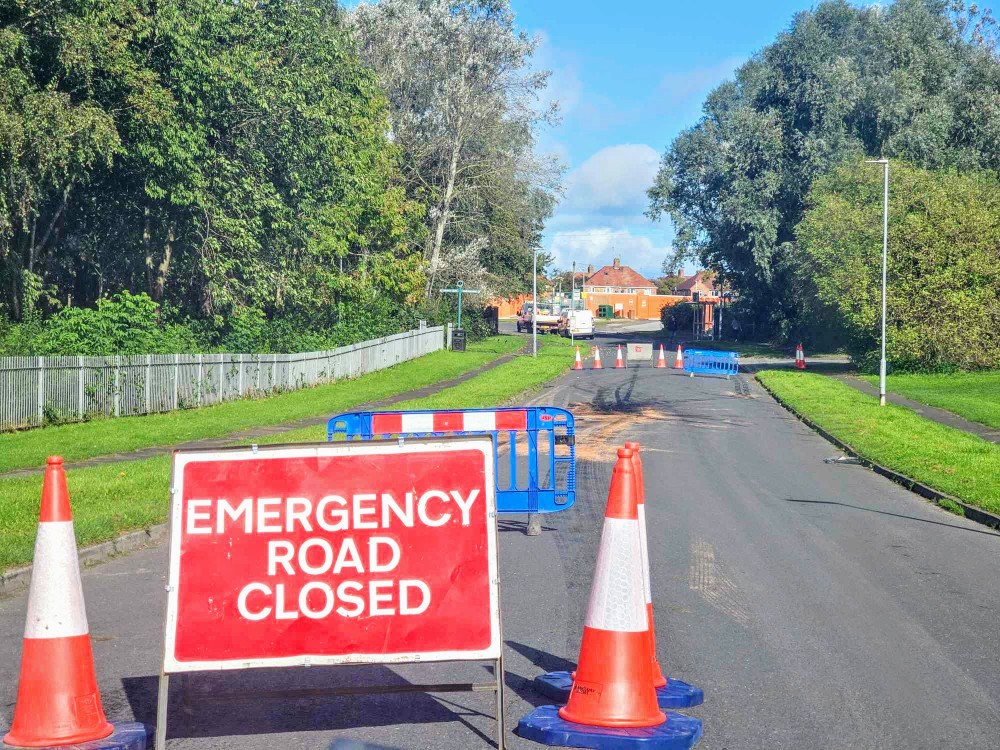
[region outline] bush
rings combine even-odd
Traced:
[[[994,174],[927,171],[894,161],[890,166],[888,274],[887,358],[894,371],[936,371],[1000,368],[1000,187]],[[796,231],[801,268],[810,269],[801,294],[804,306],[818,319],[826,319],[841,329],[851,358],[866,371],[877,371],[880,357],[882,215],[882,182],[880,169],[861,163],[845,166],[816,181],[810,193],[807,211]]]
[[[690,331],[692,328],[694,316],[694,309],[693,305],[683,302],[679,302],[674,304],[664,306],[660,312],[660,317],[664,330],[670,330],[672,319],[676,324],[676,330],[681,332]]]

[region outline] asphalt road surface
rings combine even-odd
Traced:
[[[690,377],[646,365],[640,369],[569,372],[533,398],[532,403],[570,406],[578,414],[579,497],[573,509],[544,517],[542,536],[526,537],[523,518],[500,519],[508,730],[534,705],[545,703],[530,684],[538,672],[573,667],[578,649],[615,449],[627,439],[642,442],[659,659],[666,673],[703,687],[707,702],[690,712],[705,721],[702,749],[995,748],[1000,744],[1000,535],[949,514],[861,467],[824,464],[837,451],[778,406],[749,378]],[[319,668],[197,675],[172,682],[168,746],[172,748],[334,748],[351,739],[374,747],[466,750],[493,746],[493,700],[490,694],[387,695],[287,700],[253,694],[287,688],[490,679],[486,665]],[[154,722],[167,552],[160,546],[91,568],[83,576],[100,684],[108,717]],[[26,596],[0,600],[0,727],[9,725],[13,708]],[[539,747],[508,732],[509,748]],[[601,341],[614,344],[614,332],[602,332]]]

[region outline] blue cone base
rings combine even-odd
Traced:
[[[37,748],[34,750],[143,750],[152,749],[154,742],[154,728],[138,722],[112,722],[114,730],[110,736],[101,739],[68,745],[52,746],[45,748]],[[0,748],[11,748],[16,747],[0,742]]]
[[[702,734],[702,720],[667,711],[667,721],[657,726],[637,728],[613,728],[582,725],[566,721],[559,717],[557,706],[541,706],[522,718],[518,724],[517,733],[520,737],[551,746],[586,748],[598,750],[630,750],[637,748],[644,750],[686,750],[694,746]]]
[[[703,690],[680,680],[668,678],[668,685],[656,689],[659,707],[664,709],[673,708],[687,708],[702,704],[704,700]],[[534,679],[535,690],[548,698],[561,704],[565,704],[568,700],[572,685],[571,673],[566,671],[556,671],[540,675]]]

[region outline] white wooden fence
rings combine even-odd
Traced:
[[[367,374],[444,348],[444,327],[422,327],[418,329],[327,351],[290,354],[189,354],[106,357],[0,357],[0,430],[41,425],[47,412],[63,419],[81,419],[90,415],[131,416],[214,404],[251,395],[290,390]]]

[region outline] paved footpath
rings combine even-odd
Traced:
[[[779,406],[750,378],[694,377],[648,367],[641,369],[568,372],[532,398],[533,402],[571,406],[578,416],[578,501],[571,510],[544,517],[542,536],[525,537],[523,517],[500,518],[500,561],[505,639],[508,730],[533,706],[545,702],[530,686],[539,671],[571,667],[577,657],[615,447],[632,438],[643,444],[653,591],[660,661],[667,673],[705,688],[706,703],[690,712],[706,722],[700,750],[870,750],[994,750],[1000,733],[1000,575],[1000,535],[942,510],[862,467],[824,464],[831,446]],[[172,682],[168,748],[327,748],[350,738],[386,748],[472,750],[492,747],[493,709],[490,694],[382,695],[287,700],[229,698],[218,704],[184,696],[341,685],[484,680],[486,665],[316,668],[199,675]],[[162,624],[166,554],[162,545],[88,569],[83,576],[100,685],[109,716],[153,721]],[[10,722],[27,596],[22,594],[0,601],[0,729]],[[508,733],[511,750],[540,747]]]
[[[257,438],[261,438],[311,426],[326,424],[333,414],[321,415],[276,425],[256,427],[231,433],[220,437],[196,440],[168,446],[156,446],[129,452],[117,453],[65,464],[65,469],[84,468],[118,462],[139,460],[169,454],[176,449],[203,449],[227,446]],[[383,408],[408,400],[429,396],[464,382],[503,364],[524,353],[527,345],[519,350],[502,356],[495,360],[449,380],[445,380],[417,389],[404,392],[388,398],[355,406],[354,411],[366,411]],[[8,478],[42,474],[46,468],[42,466],[0,473],[0,478]]]

